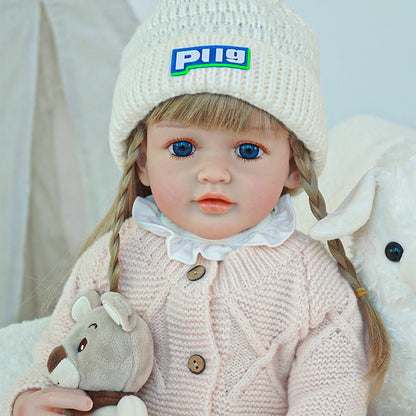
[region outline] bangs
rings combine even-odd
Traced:
[[[206,93],[191,95],[184,95],[171,98],[163,102],[148,115],[145,120],[147,127],[155,123],[163,120],[172,121],[178,121],[183,124],[210,129],[212,128],[232,131],[237,133],[249,130],[251,121],[256,120],[256,127],[262,129],[266,132],[270,129],[283,133],[287,131],[286,127],[275,118],[266,112],[258,108],[251,105],[244,101],[230,96]]]

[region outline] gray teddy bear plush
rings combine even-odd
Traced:
[[[153,365],[153,342],[150,330],[144,320],[133,310],[125,299],[118,292],[107,292],[100,296],[96,291],[88,291],[79,294],[74,300],[71,307],[71,316],[75,324],[64,341],[51,352],[47,365],[50,379],[58,386],[83,389],[91,396],[94,405],[90,412],[79,412],[73,411],[72,415],[117,416],[147,416],[146,405],[137,396],[138,391],[149,378]]]

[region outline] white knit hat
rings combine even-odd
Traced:
[[[323,169],[327,148],[327,130],[323,99],[319,84],[319,48],[317,38],[307,23],[281,0],[161,0],[148,20],[140,26],[124,50],[121,63],[121,69],[115,88],[110,128],[110,146],[117,165],[123,170],[127,152],[126,140],[133,129],[153,108],[169,98],[185,94],[193,94],[205,92],[229,95],[243,100],[270,113],[292,130],[311,152],[317,174]]]

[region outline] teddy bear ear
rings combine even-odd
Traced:
[[[102,295],[101,299],[104,307],[108,314],[117,325],[121,326],[123,330],[127,332],[131,332],[136,326],[137,322],[137,316],[135,311],[131,307],[127,301],[123,296],[116,292],[107,292]]]
[[[101,305],[100,295],[95,291],[86,291],[80,293],[74,300],[71,307],[71,316],[74,321],[78,322],[80,318],[93,309]]]
[[[373,206],[374,199],[377,186],[377,175],[380,169],[374,168],[368,171],[361,179],[355,187],[336,210],[313,225],[308,234],[314,239],[324,241],[336,239],[345,236],[350,235],[359,229],[367,222],[370,217]]]

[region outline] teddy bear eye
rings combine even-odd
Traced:
[[[390,242],[386,245],[385,250],[385,254],[388,259],[393,262],[399,262],[404,252],[403,248],[399,243],[395,242]]]
[[[89,328],[94,327],[94,329],[96,329],[98,325],[95,323],[93,323],[89,325]]]
[[[78,352],[82,352],[85,348],[88,342],[86,338],[83,338],[80,343],[78,347]]]

